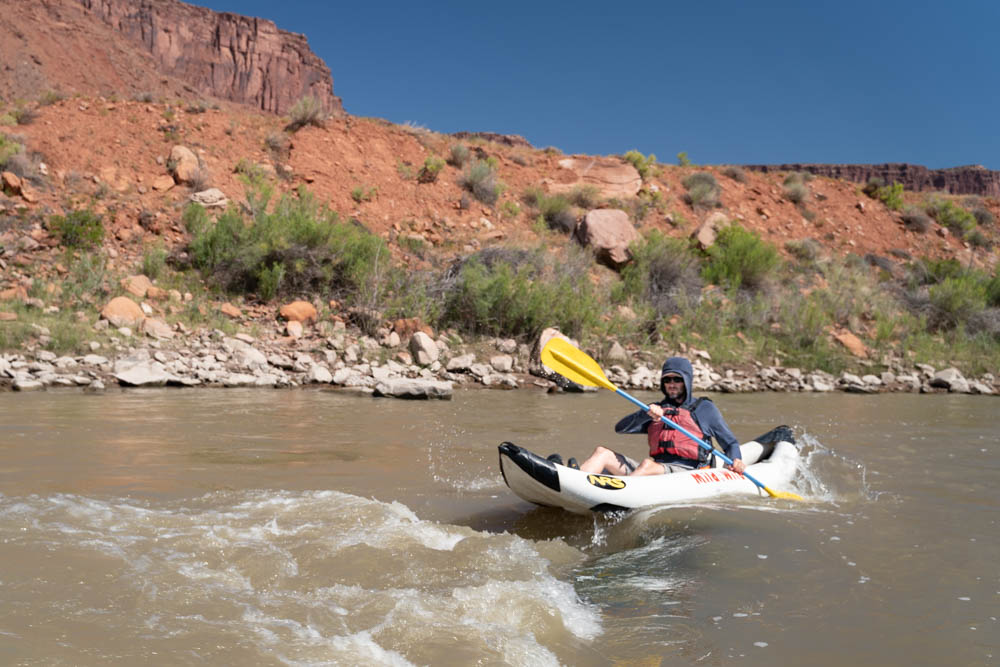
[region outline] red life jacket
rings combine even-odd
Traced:
[[[658,441],[650,440],[649,445],[651,458],[661,455],[667,454],[697,461],[707,460],[709,452],[700,446],[693,440],[681,432],[664,423]],[[699,399],[692,405],[691,409],[680,407],[670,407],[664,406],[664,416],[699,438],[706,441],[704,434],[694,417],[693,411],[703,399]]]

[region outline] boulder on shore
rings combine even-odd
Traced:
[[[426,380],[410,378],[394,378],[382,381],[376,384],[374,394],[376,396],[401,398],[406,399],[433,399],[431,398],[451,400],[453,392],[453,386],[451,382],[445,381]]]

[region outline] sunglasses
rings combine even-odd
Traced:
[[[666,384],[671,383],[683,383],[683,378],[674,376],[668,376],[662,379],[662,383]]]

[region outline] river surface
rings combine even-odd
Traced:
[[[632,407],[609,391],[584,395],[462,390],[449,402],[409,402],[318,390],[113,390],[99,396],[70,391],[0,395],[0,665],[789,665],[994,665],[1000,655],[1000,428],[1000,400],[984,396],[807,394],[715,395],[736,436],[745,441],[783,422],[793,427],[803,456],[800,472],[786,489],[805,496],[805,502],[750,497],[648,509],[621,516],[581,517],[528,504],[511,495],[499,474],[497,445],[506,439],[541,453],[583,457],[598,443],[641,456],[644,437],[613,435],[612,425]]]

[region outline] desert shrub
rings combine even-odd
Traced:
[[[68,301],[89,301],[93,299],[100,300],[110,295],[110,284],[108,267],[106,257],[99,251],[93,251],[83,250],[66,256],[70,259],[66,276],[61,285],[64,299]]]
[[[798,205],[803,204],[808,198],[810,193],[808,187],[803,183],[798,181],[796,182],[788,183],[783,186],[783,192],[786,199]]]
[[[41,94],[38,100],[39,107],[50,106],[67,98],[65,94],[55,90],[48,90]]]
[[[950,277],[930,287],[928,292],[929,300],[933,310],[930,322],[932,328],[953,328],[982,312],[987,307],[987,289],[985,284],[972,274],[967,273],[960,276]]]
[[[904,187],[899,183],[895,182],[891,185],[880,188],[877,193],[877,198],[881,200],[889,209],[898,211],[902,209],[904,204],[903,195]]]
[[[692,166],[692,163],[687,154],[687,153],[682,151],[677,154],[677,161],[679,166],[684,167],[688,167]]]
[[[448,163],[458,168],[462,168],[469,161],[470,153],[468,147],[463,144],[453,144],[450,149],[450,155],[448,159]]]
[[[276,160],[283,160],[287,158],[290,152],[291,146],[291,140],[285,132],[274,132],[269,134],[265,140],[265,146],[272,157]]]
[[[795,184],[805,184],[813,180],[815,176],[808,172],[798,171],[800,172],[792,172],[787,175],[783,181],[783,186],[789,186]]]
[[[373,186],[371,187],[367,187],[363,185],[359,185],[352,189],[351,194],[352,199],[357,203],[360,203],[370,201],[377,195],[377,187]]]
[[[871,198],[875,198],[879,189],[880,188],[885,186],[885,182],[882,178],[873,176],[869,178],[865,185],[861,188],[862,192]]]
[[[154,100],[154,96],[152,92],[138,92],[134,97],[134,101],[142,103],[152,103]]]
[[[780,265],[780,255],[775,247],[763,241],[754,233],[735,224],[723,229],[720,233],[715,244],[708,249],[708,260],[702,272],[703,278],[708,282],[732,288],[755,290],[764,286]]]
[[[3,170],[13,173],[23,180],[26,179],[36,183],[43,183],[43,178],[38,168],[38,163],[41,157],[36,154],[30,156],[25,152],[21,151],[12,155],[0,164]]]
[[[432,155],[426,158],[423,165],[418,173],[417,180],[422,183],[430,183],[436,181],[440,172],[445,167],[445,160],[437,156]]]
[[[321,102],[317,98],[310,96],[305,96],[297,101],[292,107],[289,112],[290,121],[285,128],[286,131],[294,132],[308,125],[322,127],[324,118],[324,114]]]
[[[28,125],[34,122],[38,116],[37,110],[25,107],[23,107],[12,112],[13,117],[18,125]]]
[[[687,176],[682,180],[682,184],[688,191],[685,197],[685,201],[694,208],[712,208],[720,205],[719,198],[721,191],[717,181],[712,173],[704,172],[697,172]]]
[[[732,165],[728,165],[722,168],[722,173],[729,178],[742,183],[746,183],[746,174],[744,169],[738,166]]]
[[[886,185],[882,179],[878,177],[871,177],[862,190],[869,198],[881,200],[890,210],[901,210],[904,204],[903,197],[903,193],[904,189],[901,183],[895,182],[890,185]]]
[[[574,229],[577,221],[577,216],[569,200],[563,195],[555,194],[550,196],[545,194],[540,188],[530,188],[525,194],[524,199],[526,203],[536,209],[548,228],[568,233]]]
[[[623,155],[623,159],[633,165],[638,172],[643,181],[645,181],[658,175],[660,171],[657,165],[656,156],[652,153],[648,156],[644,156],[640,151],[632,149]]]
[[[153,281],[161,275],[166,264],[167,252],[161,243],[157,243],[145,249],[143,256],[141,268],[143,273]]]
[[[971,246],[979,248],[988,248],[992,246],[992,242],[986,234],[981,229],[977,227],[968,232],[965,237],[966,240]]]
[[[185,210],[185,221],[192,233],[189,249],[192,262],[225,291],[233,293],[256,293],[270,297],[287,294],[322,294],[336,297],[348,303],[356,303],[379,289],[382,280],[391,273],[388,250],[384,241],[353,222],[342,222],[337,213],[317,204],[311,194],[300,188],[298,196],[284,195],[274,206],[272,211],[259,210],[253,218],[246,221],[237,209],[230,208],[213,223],[193,206]]]
[[[194,192],[201,192],[208,189],[212,186],[212,175],[210,170],[204,166],[200,166],[192,172],[188,184],[189,188]]]
[[[979,226],[993,226],[995,223],[995,218],[991,212],[983,206],[979,205],[971,208],[970,211]]]
[[[621,282],[616,289],[614,297],[621,302],[635,297],[646,302],[661,316],[668,316],[679,311],[682,304],[695,301],[702,286],[699,260],[685,241],[665,236],[657,230],[652,230],[645,238],[631,246],[632,261],[621,270]]]
[[[938,221],[938,223],[947,228],[954,234],[962,238],[976,227],[976,220],[974,216],[963,208],[950,201],[940,197],[934,197],[927,202],[927,212]]]
[[[600,191],[596,186],[584,185],[575,187],[569,192],[567,197],[569,202],[573,205],[585,209],[590,209],[597,208],[600,203]]]
[[[97,245],[102,241],[104,233],[101,217],[89,209],[73,210],[64,216],[57,215],[50,217],[49,228],[60,241],[64,245],[71,248],[89,248]]]
[[[503,217],[509,219],[515,218],[520,214],[521,210],[520,206],[515,201],[505,201],[500,206],[500,212]]]
[[[24,148],[22,144],[14,139],[4,134],[0,134],[0,167],[6,168],[8,161],[14,156],[20,153]]]
[[[492,206],[498,199],[504,187],[498,178],[495,166],[486,161],[476,160],[464,173],[460,183],[469,192],[479,201]]]
[[[924,211],[919,208],[912,206],[908,206],[904,211],[902,215],[903,222],[906,229],[920,233],[925,233],[931,229],[931,219]]]
[[[992,307],[1000,307],[1000,271],[991,278],[985,282],[986,297],[988,305]]]
[[[785,243],[785,249],[792,255],[803,262],[812,262],[819,258],[822,248],[821,244],[813,238],[806,238],[799,240],[790,240]]]
[[[940,283],[947,279],[960,277],[965,273],[965,269],[957,259],[953,258],[937,259],[924,257],[908,266],[909,281],[910,286],[931,285]]]
[[[593,287],[585,275],[590,262],[559,262],[548,257],[544,251],[529,253],[524,251],[486,250],[458,262],[446,274],[447,286],[444,290],[442,324],[473,333],[533,339],[546,327],[554,326],[571,336],[577,336],[596,324],[599,306]]]
[[[268,177],[267,173],[261,165],[253,162],[246,158],[241,158],[234,167],[233,172],[249,179],[256,180],[266,181]]]

